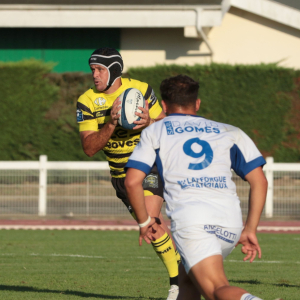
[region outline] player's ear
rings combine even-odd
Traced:
[[[167,107],[166,104],[164,100],[161,100],[162,107],[163,109],[163,111],[166,115],[167,111]]]
[[[200,107],[201,101],[199,98],[196,100],[196,103],[195,107],[196,111],[198,111]]]

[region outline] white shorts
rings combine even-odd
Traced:
[[[173,232],[173,237],[175,241],[177,249],[181,256],[181,260],[186,271],[188,273],[193,266],[206,258],[215,255],[222,255],[223,259],[230,254],[239,240],[243,228],[228,228],[212,225],[198,225],[196,226],[183,228]]]

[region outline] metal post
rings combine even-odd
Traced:
[[[39,195],[38,214],[40,216],[46,216],[47,202],[47,156],[45,155],[41,155],[39,161],[40,161],[39,178]]]
[[[274,161],[273,157],[267,157],[266,160],[267,163],[264,169],[266,173],[266,177],[268,182],[268,188],[266,200],[265,209],[265,216],[268,218],[272,218],[273,216],[273,205],[274,207],[273,198],[273,167]]]

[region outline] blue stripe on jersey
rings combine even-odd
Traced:
[[[132,168],[137,169],[143,172],[147,175],[149,174],[152,167],[142,162],[133,160],[128,160],[128,161],[125,167],[125,171],[127,171],[128,168]]]
[[[161,160],[159,154],[160,149],[157,149],[155,150],[156,154],[156,158],[155,163],[156,163],[159,174],[162,181],[163,187],[165,186],[164,178],[163,177],[163,168]]]
[[[266,164],[266,163],[265,159],[261,156],[260,156],[253,160],[247,163],[246,162],[244,157],[242,153],[236,144],[234,144],[230,150],[231,167],[236,173],[238,175],[243,179],[245,180],[245,176],[250,172],[256,168],[260,166],[262,166]]]

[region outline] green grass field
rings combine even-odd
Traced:
[[[27,299],[142,299],[165,300],[168,292],[168,278],[166,270],[154,253],[151,246],[145,244],[141,247],[138,246],[138,231],[50,231],[0,230],[0,257],[1,261],[0,284],[0,299],[10,300]],[[300,292],[300,235],[294,234],[259,234],[259,239],[264,254],[261,260],[251,264],[242,262],[242,255],[239,247],[225,260],[225,269],[230,283],[244,288],[265,300],[272,300],[280,297],[286,300],[298,300]]]

